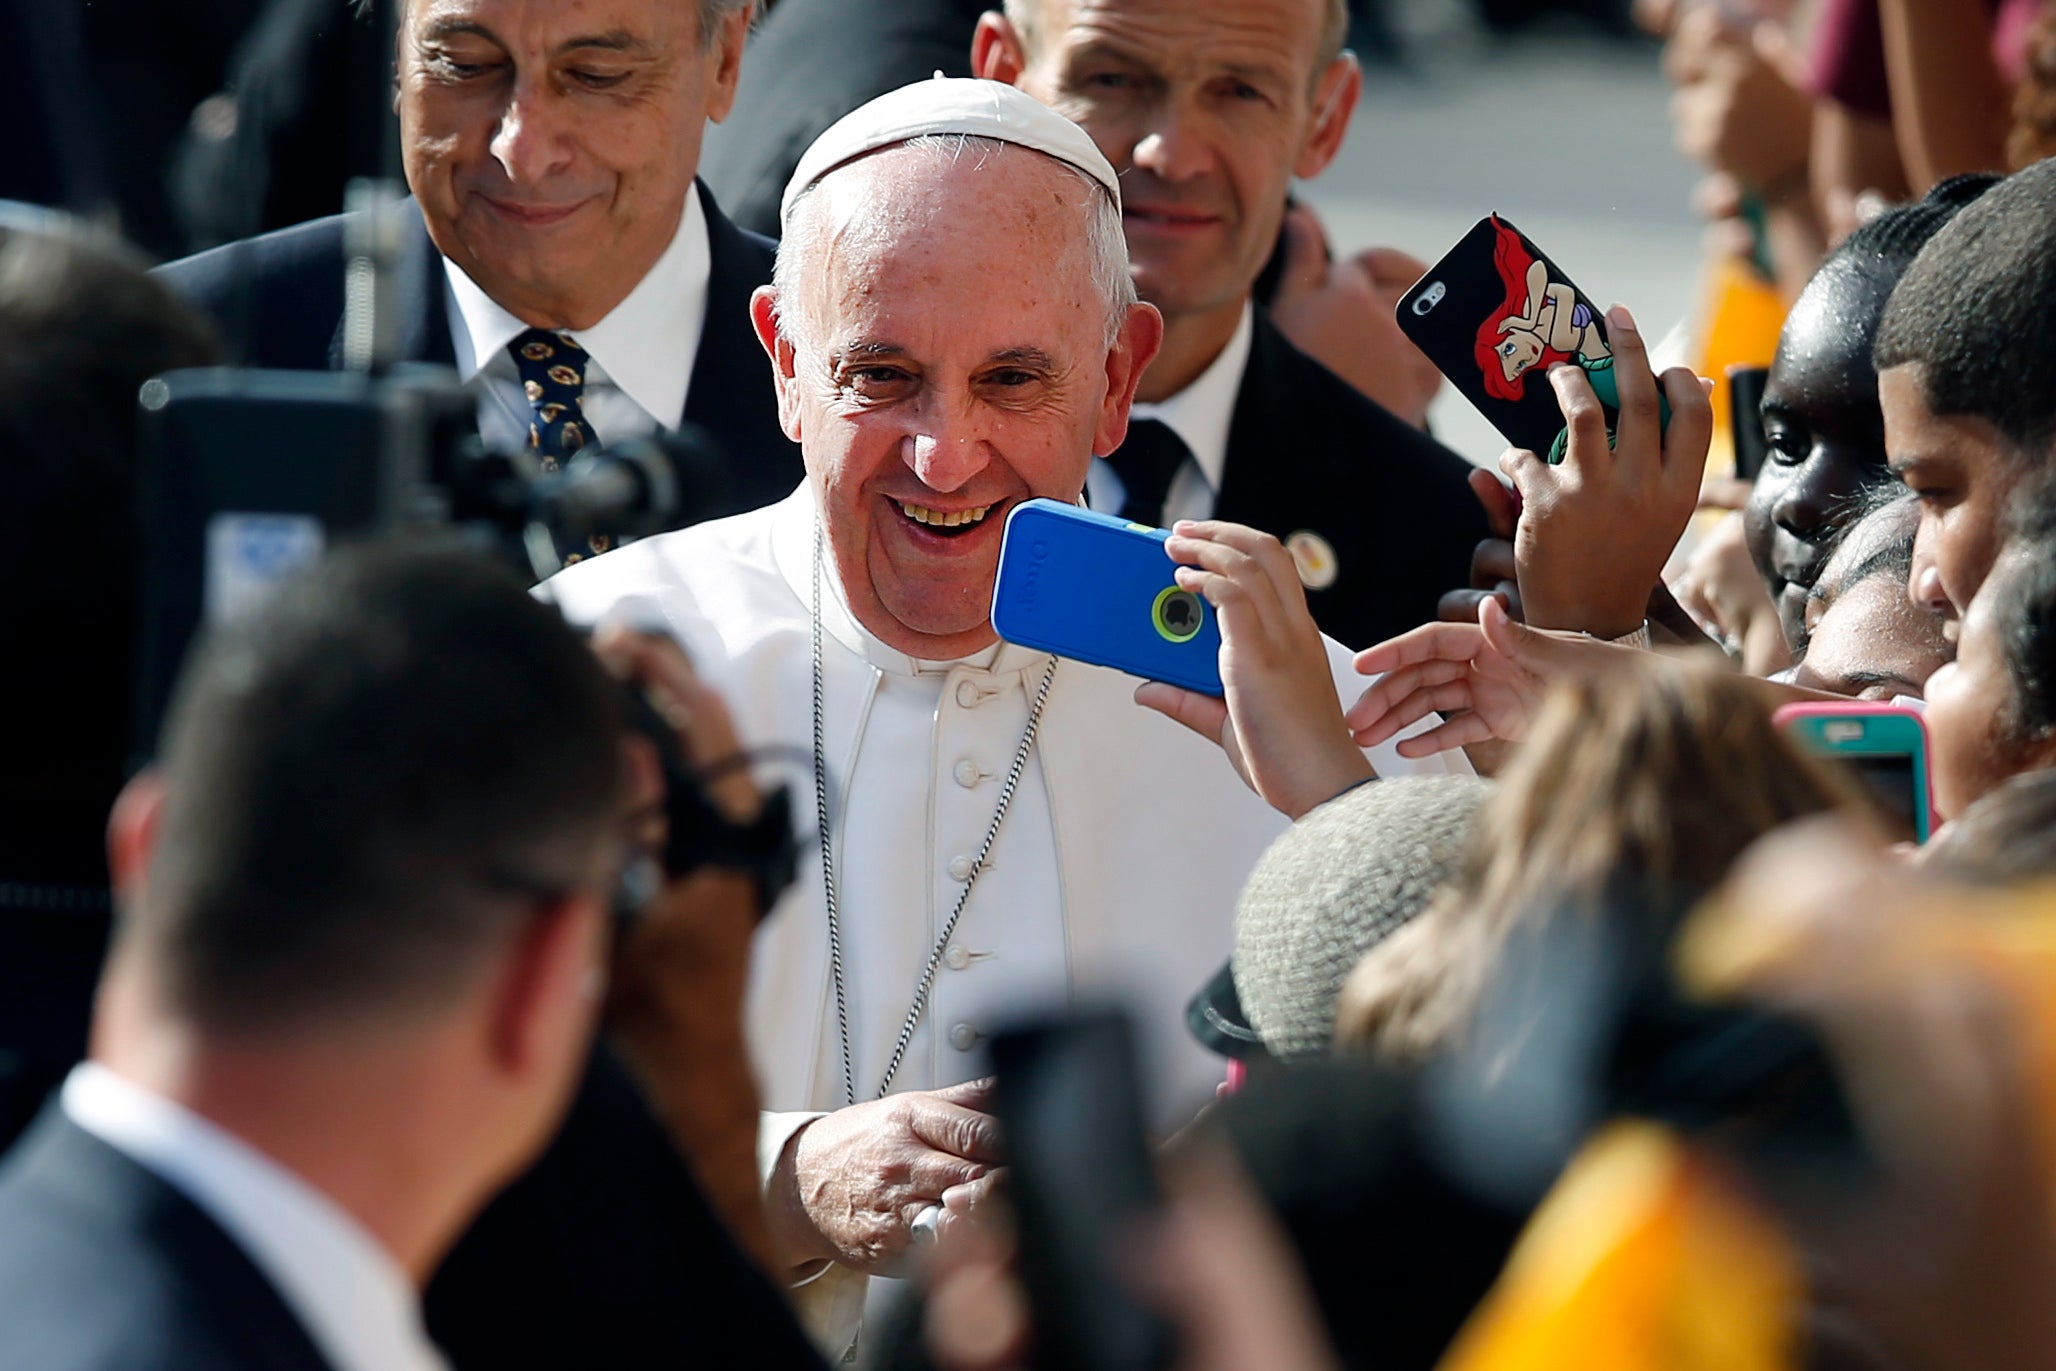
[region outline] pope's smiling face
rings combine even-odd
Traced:
[[[1107,341],[1109,304],[1092,277],[1087,225],[1096,189],[1049,157],[1012,146],[950,155],[898,147],[862,159],[827,176],[796,212],[786,242],[808,256],[790,303],[768,287],[752,302],[757,331],[771,356],[785,431],[802,446],[839,582],[857,619],[884,643],[918,658],[949,660],[994,642],[988,615],[1006,513],[1034,496],[1076,501],[1092,457],[1119,446],[1137,379],[1161,340],[1161,320],[1150,306],[1130,306],[1111,345]]]

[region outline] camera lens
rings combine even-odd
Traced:
[[[1152,617],[1154,626],[1161,636],[1174,643],[1184,643],[1198,635],[1204,623],[1204,611],[1198,597],[1173,585],[1159,593],[1153,606]]]

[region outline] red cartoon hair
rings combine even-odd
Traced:
[[[1507,291],[1506,301],[1481,326],[1475,344],[1475,357],[1488,393],[1502,400],[1517,401],[1523,398],[1526,372],[1510,381],[1506,378],[1498,353],[1506,320],[1525,317],[1528,302],[1527,273],[1537,259],[1528,250],[1517,232],[1493,216],[1491,221],[1495,229],[1494,264]],[[1542,353],[1530,371],[1545,371],[1554,363],[1571,360],[1571,354],[1549,346],[1545,340]]]

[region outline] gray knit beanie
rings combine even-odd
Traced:
[[[1436,891],[1460,870],[1478,811],[1494,787],[1477,777],[1415,777],[1361,784],[1310,813],[1277,839],[1255,866],[1239,900],[1232,968],[1234,986],[1249,1023],[1273,1057],[1288,1058],[1325,1053],[1332,1039],[1336,1001],[1343,981],[1370,948],[1424,911]]]

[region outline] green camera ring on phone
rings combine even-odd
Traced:
[[[1205,626],[1205,606],[1200,597],[1174,584],[1161,590],[1152,605],[1151,622],[1157,633],[1172,644],[1183,644],[1197,637]],[[1189,602],[1195,611],[1189,627],[1183,630],[1172,627],[1166,620],[1166,609],[1174,601]]]

